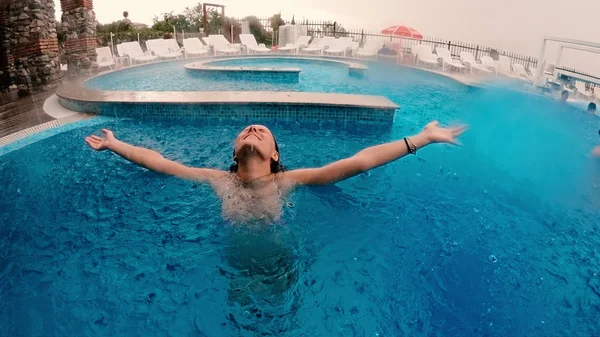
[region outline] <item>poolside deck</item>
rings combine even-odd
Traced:
[[[50,91],[23,98],[15,102],[0,105],[0,139],[7,141],[22,134],[26,134],[36,127],[42,127],[54,123],[60,124],[92,116],[80,113],[75,116],[69,116],[73,111],[66,110],[58,102],[58,98],[54,97],[55,102],[50,105],[50,109],[58,112],[52,116],[44,112],[44,101],[55,94],[84,102],[141,103],[167,104],[182,103],[197,103],[208,105],[226,102],[230,104],[246,104],[269,103],[286,104],[292,106],[302,104],[341,107],[393,110],[399,108],[395,104],[383,97],[340,94],[290,93],[279,92],[273,93],[238,92],[234,96],[229,92],[213,92],[200,94],[196,93],[174,92],[109,92],[85,89],[79,85],[84,78],[70,78],[70,85],[63,86],[57,91]],[[440,71],[439,69],[426,69],[408,64],[403,64],[399,66],[414,68],[450,78],[467,86],[482,87],[487,83],[486,79],[464,73]],[[368,68],[353,58],[325,58],[325,61],[343,63],[351,67]],[[200,58],[201,63],[230,58],[230,56],[204,59]],[[271,57],[281,58],[287,56],[281,55],[260,56],[264,58]],[[313,59],[323,60],[323,57]],[[360,62],[370,62],[365,59]],[[252,58],[258,58],[255,54]]]

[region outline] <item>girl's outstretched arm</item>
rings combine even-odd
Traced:
[[[157,152],[149,149],[134,146],[116,139],[112,131],[106,129],[102,129],[103,137],[92,135],[85,138],[86,143],[93,149],[97,151],[103,151],[108,149],[131,162],[150,170],[165,174],[176,176],[181,178],[199,181],[206,181],[227,174],[225,171],[211,169],[190,167],[167,159]]]
[[[438,122],[435,121],[428,124],[419,134],[396,141],[370,147],[363,150],[351,157],[334,162],[322,167],[314,168],[301,169],[285,172],[284,176],[291,181],[293,185],[325,185],[335,183],[349,178],[361,173],[386,164],[401,158],[410,153],[433,143],[447,143],[459,145],[457,138],[467,129],[463,126],[448,128],[439,127]]]

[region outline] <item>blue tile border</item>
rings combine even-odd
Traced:
[[[227,58],[202,60],[184,65],[188,71],[190,70],[202,72],[220,72],[224,73],[245,71],[250,73],[257,72],[292,72],[296,69],[288,68],[272,68],[242,69],[238,66],[225,66],[213,65],[216,63],[235,60],[268,59],[291,59],[297,62],[327,64],[333,66],[339,65],[347,67],[348,71],[348,75],[361,78],[365,76],[368,66],[362,63],[339,58],[326,58],[322,56],[290,55],[253,55],[251,56],[245,55]]]
[[[246,121],[263,120],[286,121],[314,121],[355,122],[389,126],[393,123],[395,111],[399,108],[395,103],[382,96],[309,92],[266,92],[260,91],[182,92],[118,91],[106,91],[90,89],[84,85],[85,80],[64,83],[57,91],[60,103],[65,107],[74,111],[114,117],[141,118],[177,118]],[[297,81],[298,69],[286,68],[259,68],[266,71],[252,73],[256,69],[244,69],[240,67],[231,67],[230,71],[218,70],[227,67],[209,66],[209,64],[230,59],[208,59],[186,65],[202,68],[188,71],[197,72],[196,76],[212,76],[234,78],[239,74],[257,76],[269,76],[272,81]],[[304,62],[325,62],[335,66],[347,66],[350,76],[363,76],[368,67],[364,64],[342,60],[306,57],[291,57]]]
[[[205,119],[241,121],[259,121],[263,120],[280,121],[308,121],[360,122],[368,124],[392,125],[396,109],[367,107],[309,105],[293,103],[206,103],[199,104],[191,103],[148,103],[90,102],[78,101],[60,97],[61,104],[71,110],[119,118],[166,118]]]
[[[110,121],[110,118],[100,117],[93,117],[95,118],[86,119],[73,122],[44,130],[20,139],[0,147],[0,156],[1,156],[29,145],[41,140],[45,139],[64,132],[86,126],[99,125]]]
[[[300,70],[296,71],[261,70],[259,69],[232,69],[214,69],[206,68],[192,69],[186,67],[186,72],[194,77],[208,78],[212,80],[254,80],[269,81],[289,83],[295,83],[299,81],[300,75]]]

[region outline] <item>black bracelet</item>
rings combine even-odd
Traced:
[[[404,139],[407,149],[408,153],[415,155],[417,150],[416,146],[411,147],[409,144],[407,137],[404,138]]]

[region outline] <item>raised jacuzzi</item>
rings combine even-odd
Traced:
[[[217,58],[163,62],[104,73],[84,82],[71,82],[60,87],[57,92],[62,105],[71,110],[101,115],[138,118],[153,117],[208,119],[254,120],[311,120],[339,122],[355,121],[378,125],[390,125],[399,106],[384,96],[331,92],[285,91],[278,89],[302,80],[300,76],[305,65],[316,65],[352,80],[361,81],[369,67],[360,63],[334,59],[307,57],[255,57]],[[173,87],[185,82],[189,86],[183,91],[144,90],[143,86],[157,83],[144,83],[145,72],[163,71],[164,67],[183,68],[186,72],[169,75],[174,77]],[[136,90],[99,90],[113,88],[103,87],[97,83],[115,84],[110,77],[128,80],[139,77],[141,85],[134,86]],[[282,62],[283,66],[251,66],[256,61]],[[227,62],[248,62],[250,66],[227,65]],[[251,90],[256,86],[269,86],[268,90]],[[289,62],[294,62],[301,67],[284,65]],[[199,88],[193,88],[197,82]],[[228,84],[235,87],[230,90]],[[216,88],[225,90],[212,90]]]

